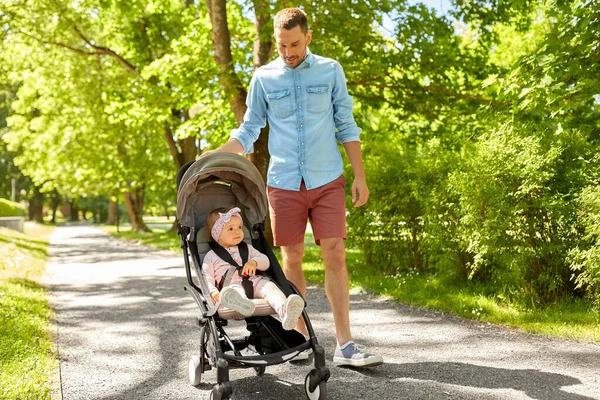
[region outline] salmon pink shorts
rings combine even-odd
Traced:
[[[307,221],[310,221],[316,244],[320,246],[320,240],[326,238],[347,238],[346,227],[345,186],[345,178],[342,174],[339,178],[323,186],[307,191],[303,180],[299,191],[287,190],[270,187],[267,188],[274,241],[275,246],[288,246],[304,242],[304,238]]]

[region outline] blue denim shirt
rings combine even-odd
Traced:
[[[232,130],[231,137],[237,139],[242,145],[245,153],[252,153],[254,143],[268,120],[270,129],[268,143],[270,158],[267,176],[267,184],[272,187],[298,191],[303,178],[307,189],[320,187],[338,178],[343,172],[343,163],[337,143],[359,141],[361,130],[356,124],[352,115],[352,100],[347,90],[345,76],[341,65],[334,60],[318,56],[309,52],[303,62],[295,68],[288,68],[280,58],[256,70],[251,81],[246,102],[247,108],[243,122],[238,129]]]

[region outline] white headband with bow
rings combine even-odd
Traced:
[[[225,225],[230,221],[233,216],[237,216],[241,219],[240,211],[241,211],[238,207],[234,207],[225,213],[219,213],[220,216],[214,224],[211,230],[211,236],[217,243],[220,236]]]

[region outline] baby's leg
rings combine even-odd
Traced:
[[[279,316],[283,319],[285,315],[285,311],[286,297],[276,284],[270,281],[266,281],[262,287],[255,293],[255,297],[262,298],[276,311]]]
[[[281,319],[283,330],[290,330],[295,327],[304,308],[304,301],[300,296],[293,294],[286,298],[282,291],[272,282],[266,282],[259,292],[260,296],[265,299],[278,314]]]

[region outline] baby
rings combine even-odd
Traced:
[[[252,246],[248,244],[248,261],[243,265],[242,275],[248,276],[253,285],[255,298],[263,298],[275,310],[281,319],[283,329],[290,330],[295,327],[304,307],[304,300],[299,296],[295,294],[286,297],[276,284],[267,278],[256,274],[256,270],[265,271],[271,266],[268,257],[257,250]],[[228,262],[221,258],[211,249],[206,255],[203,262],[202,270],[208,284],[212,300],[216,303],[219,299],[224,307],[230,308],[245,316],[253,315],[255,308],[254,303],[248,299],[242,285],[242,277],[236,272],[231,275],[231,282],[219,291],[217,286],[222,285],[231,266]],[[235,262],[241,265],[242,260],[238,246],[245,236],[242,229],[243,224],[239,208],[235,207],[229,210],[222,208],[211,211],[207,217],[206,224],[212,238],[230,254]]]

